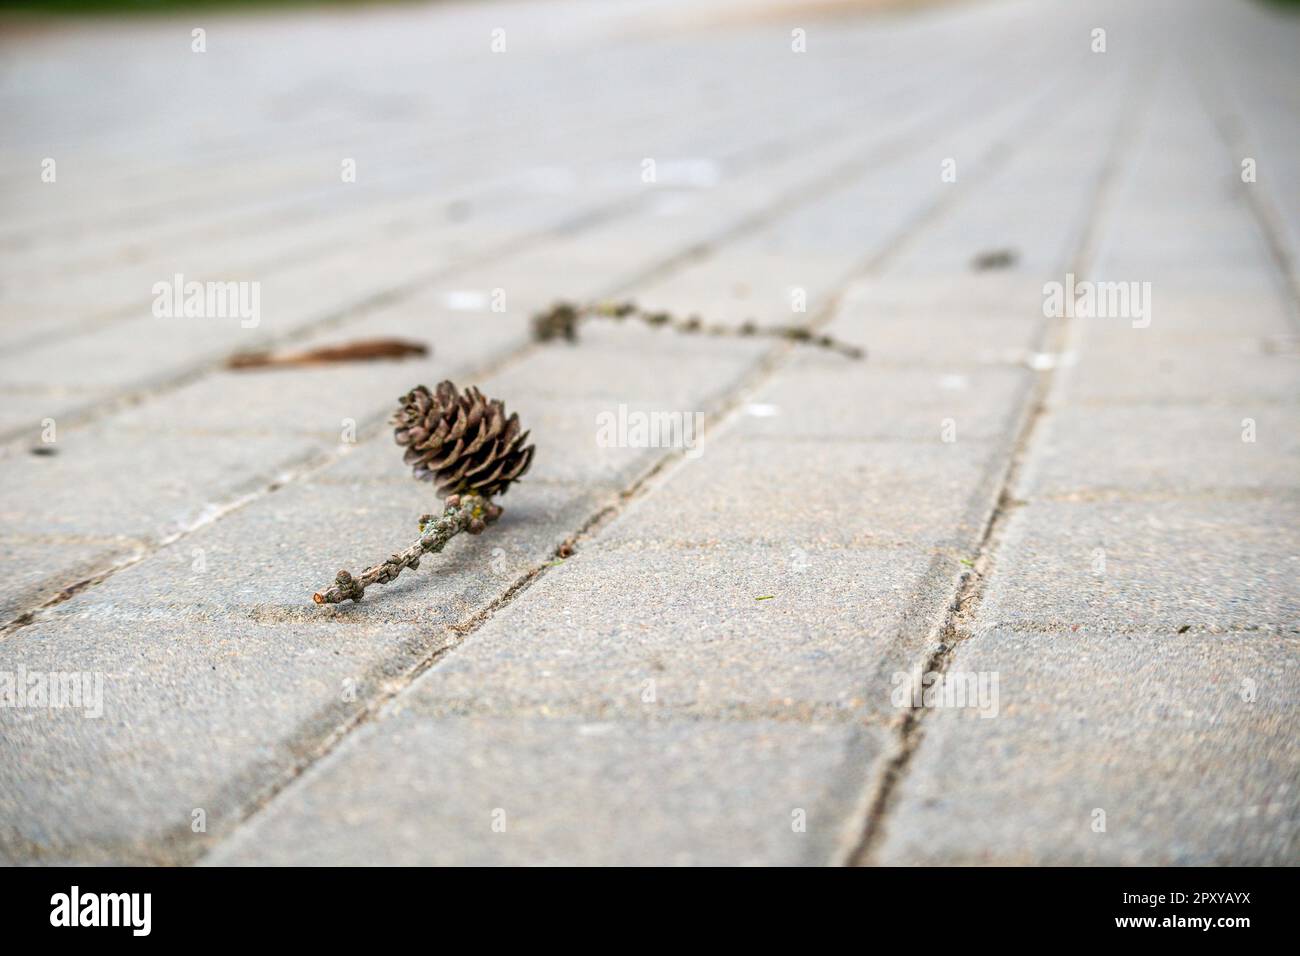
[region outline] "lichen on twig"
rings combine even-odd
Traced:
[[[805,326],[797,325],[762,326],[749,319],[738,326],[705,323],[697,314],[682,318],[665,311],[647,310],[630,301],[611,301],[582,304],[560,300],[546,311],[533,317],[533,334],[536,341],[545,342],[560,339],[573,343],[578,340],[578,326],[584,319],[595,318],[622,320],[630,318],[654,327],[668,328],[680,333],[715,336],[764,337],[778,338],[828,349],[853,359],[862,359],[866,353],[861,347],[841,342],[828,334],[820,334]]]
[[[332,586],[312,596],[316,604],[339,603],[347,600],[360,601],[367,587],[392,581],[405,569],[417,570],[423,554],[440,552],[460,532],[479,534],[502,514],[502,508],[477,495],[452,496],[447,497],[442,515],[423,515],[419,521],[420,538],[413,544],[382,562],[365,569],[358,577],[345,570],[339,571]]]

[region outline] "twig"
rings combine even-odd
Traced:
[[[750,319],[737,327],[705,323],[696,314],[683,319],[666,312],[645,310],[630,301],[620,302],[601,302],[584,305],[560,300],[549,311],[534,316],[533,329],[535,339],[544,342],[559,338],[575,343],[578,339],[577,326],[584,318],[637,319],[653,327],[666,327],[680,333],[743,337],[758,336],[779,338],[829,349],[854,359],[865,357],[865,349],[841,342],[829,335],[815,333],[807,327],[796,325],[761,326]]]
[[[375,583],[387,583],[400,575],[405,568],[417,569],[423,554],[440,552],[452,538],[463,531],[473,534],[481,533],[489,522],[495,521],[502,512],[502,508],[477,495],[452,495],[446,499],[442,516],[425,515],[420,518],[420,540],[381,563],[367,568],[359,577],[355,577],[345,570],[339,570],[333,585],[322,592],[314,593],[313,598],[316,604],[340,603],[346,600],[360,601],[366,588]]]

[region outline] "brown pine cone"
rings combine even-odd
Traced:
[[[473,492],[486,498],[505,493],[511,483],[529,470],[535,445],[523,445],[529,433],[521,431],[517,414],[506,415],[502,401],[488,399],[474,386],[461,393],[451,381],[442,381],[433,393],[421,385],[400,399],[401,406],[394,416],[395,442],[407,448],[403,460],[412,466],[416,479],[434,481],[441,496]]]

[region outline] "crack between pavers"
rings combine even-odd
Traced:
[[[457,636],[387,682],[387,686],[307,751],[305,757],[248,802],[229,832],[186,854],[192,862],[201,861],[220,844],[232,838],[272,804],[288,788],[328,757],[357,729],[382,715],[424,674],[547,573],[552,562],[545,562],[526,571],[505,591],[469,618],[446,629]],[[808,328],[817,329],[833,320],[848,289],[896,256],[932,222],[969,196],[969,191],[943,191],[900,227],[895,237],[845,273],[833,291],[807,321]],[[568,557],[615,519],[633,499],[646,495],[668,479],[671,467],[686,462],[686,449],[677,449],[659,458],[618,493],[613,501],[598,509],[552,552],[555,557]],[[765,351],[734,385],[716,394],[706,415],[695,449],[715,439],[757,389],[779,368],[795,346],[783,341]],[[995,163],[1018,142],[1017,136],[1039,116],[1039,110],[1065,82],[1060,81],[1029,97],[1026,108],[1003,136],[985,149],[971,178],[977,183],[995,171]]]
[[[1047,412],[1047,401],[1057,369],[1041,369],[1021,414],[1021,425],[997,486],[994,506],[989,513],[976,549],[972,567],[960,576],[957,589],[937,630],[937,642],[923,662],[923,673],[945,673],[959,646],[971,635],[971,623],[983,597],[983,585],[992,570],[1008,515],[1024,503],[1013,494],[1041,423]],[[926,707],[908,709],[899,724],[896,749],[885,761],[876,786],[868,790],[858,829],[840,862],[860,866],[873,864],[886,830],[887,819],[894,806],[913,757],[923,742]],[[1158,62],[1146,67],[1153,76],[1145,76],[1142,67],[1135,68],[1132,84],[1136,94],[1125,101],[1139,104],[1119,120],[1098,177],[1094,201],[1067,270],[1085,276],[1091,268],[1099,234],[1099,225],[1116,192],[1127,134],[1138,128],[1138,121],[1153,102],[1154,79],[1160,70]],[[1072,318],[1046,319],[1041,337],[1063,352],[1076,325]]]

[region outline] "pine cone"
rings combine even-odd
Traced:
[[[404,461],[412,466],[417,479],[435,481],[441,496],[474,492],[486,498],[504,493],[512,482],[524,474],[530,466],[535,445],[523,446],[529,433],[521,431],[517,413],[507,418],[502,401],[488,399],[475,387],[460,392],[452,382],[443,380],[432,394],[425,386],[419,386],[400,399],[401,406],[393,418],[396,443],[406,447]]]

